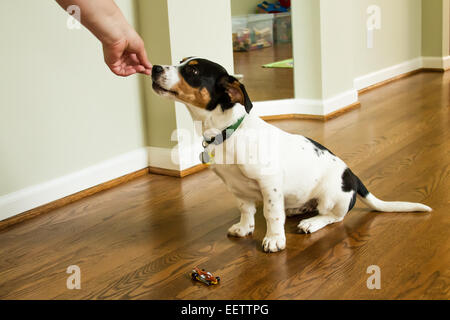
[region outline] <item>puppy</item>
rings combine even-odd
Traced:
[[[301,221],[298,226],[299,230],[305,233],[312,233],[330,224],[342,221],[347,212],[353,208],[357,195],[367,205],[374,210],[392,212],[431,211],[429,207],[420,203],[382,201],[370,193],[356,175],[348,168],[344,162],[322,145],[306,137],[287,133],[271,125],[251,114],[252,104],[244,86],[221,66],[209,60],[191,57],[183,59],[178,66],[154,66],[152,71],[153,89],[158,95],[179,101],[185,104],[193,119],[202,122],[205,150],[201,155],[202,162],[211,164],[210,168],[221,178],[236,198],[241,214],[240,221],[229,228],[228,234],[232,236],[243,237],[253,233],[256,204],[262,202],[267,231],[262,243],[264,252],[276,252],[284,249],[286,245],[284,226],[286,214],[293,215],[317,210],[318,215]]]

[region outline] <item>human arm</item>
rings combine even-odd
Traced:
[[[148,59],[143,40],[126,20],[122,13],[113,0],[55,0],[65,10],[72,5],[76,5],[80,8],[81,18],[80,22],[98,38],[103,46],[104,60],[113,73],[120,76],[128,76],[136,73],[151,74],[152,66]]]

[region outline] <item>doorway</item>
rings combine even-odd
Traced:
[[[231,8],[232,16],[234,71],[237,76],[244,84],[250,97],[254,101],[262,101],[288,99],[294,98],[293,73],[292,34],[291,22],[290,1],[280,1],[286,8],[267,1],[253,0],[231,0]]]

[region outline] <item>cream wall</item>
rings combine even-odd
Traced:
[[[353,89],[354,69],[355,53],[352,47],[353,39],[347,35],[352,33],[353,28],[352,9],[354,6],[354,0],[320,0],[321,11],[320,28],[321,32],[322,60],[322,98],[327,99],[343,93]]]
[[[321,48],[320,9],[320,1],[312,0],[300,0],[292,2],[292,26],[293,48],[293,55],[295,64],[294,73],[294,83],[295,97],[307,99],[321,99],[322,95],[322,67],[321,60],[322,52]]]
[[[353,4],[353,15],[354,29],[353,37],[355,62],[354,67],[354,76],[357,77],[410,60],[421,56],[422,37],[421,24],[422,0],[352,0]],[[366,23],[369,16],[366,11],[370,5],[378,5],[381,9],[381,29],[374,31],[373,49],[367,48],[367,32]]]
[[[298,0],[292,3],[292,16],[293,50],[295,63],[294,78],[295,97],[302,100],[306,105],[312,100],[311,104],[315,104],[315,109],[310,111],[320,114],[326,111],[323,106],[327,100],[334,99],[342,94],[350,96],[345,101],[351,100],[349,104],[356,102],[356,95],[353,89],[353,59],[352,37],[347,36],[352,33],[352,0],[342,0],[338,1],[330,0]],[[307,108],[302,112],[309,112]],[[337,101],[334,105],[341,103]]]
[[[14,0],[10,1],[0,1],[0,36],[2,43],[0,66],[1,73],[0,84],[0,196],[5,194],[73,172],[123,153],[146,145],[144,123],[138,77],[121,78],[114,76],[104,64],[100,43],[86,30],[69,30],[66,26],[67,14],[53,1]],[[121,0],[118,3],[128,18],[133,22],[133,2]]]
[[[292,22],[294,43],[293,47],[295,64],[294,77],[295,96],[299,99],[327,99],[345,92],[353,89],[353,80],[358,77],[414,59],[421,57],[422,43],[421,19],[422,15],[422,0],[343,0],[339,1],[327,0],[298,0],[293,2]],[[373,4],[381,7],[381,30],[374,30],[374,44],[372,49],[367,48],[367,8]]]

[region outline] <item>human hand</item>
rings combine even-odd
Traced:
[[[152,66],[148,59],[143,40],[141,38],[134,29],[131,28],[118,40],[112,43],[103,43],[104,60],[114,74],[125,77],[137,73],[149,75],[151,74]]]

